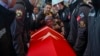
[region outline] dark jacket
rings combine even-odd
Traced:
[[[46,14],[45,16],[44,11],[41,11],[38,16],[37,19],[36,28],[39,29],[43,27],[44,25],[45,27],[45,20]]]
[[[45,21],[45,17],[49,15],[53,16],[52,12],[48,13],[44,13],[43,9],[42,11],[39,12],[37,19],[36,28],[39,29],[45,26],[46,25]]]
[[[31,22],[30,24],[31,18],[31,17],[33,10],[34,7],[30,4],[29,0],[23,0],[25,5],[26,10],[25,8],[25,13],[24,26],[24,31],[25,29],[24,33],[26,33],[26,37],[27,37],[29,41],[30,39],[30,28],[31,24],[30,26]]]
[[[12,22],[15,17],[15,13],[11,11],[9,11],[9,10],[5,8],[0,5],[0,55],[3,56],[16,56],[15,53],[14,49],[12,45],[12,38],[10,28],[10,26]]]
[[[99,20],[100,16],[100,11],[96,12],[95,12],[94,8],[89,14],[88,27],[88,42],[87,49],[84,55],[85,56],[99,56],[100,54],[100,47],[99,49],[100,45],[100,38],[99,40],[100,37],[100,33],[99,35],[100,30],[99,32],[100,28],[100,23],[99,25],[100,18]],[[96,13],[97,13],[97,14],[96,15]]]
[[[24,27],[25,13],[25,7],[23,1],[19,0],[17,0],[16,4],[13,9],[16,11],[16,17],[11,26],[12,39],[14,48],[16,52],[17,56],[25,56],[25,53],[27,48],[27,44],[28,40],[26,35],[25,32]]]
[[[69,39],[68,39],[71,44],[74,48],[75,52],[76,50],[77,56],[82,56],[86,48],[87,44],[87,38],[88,40],[87,34],[88,36],[87,32],[87,28],[88,16],[89,12],[91,8],[92,7],[88,5],[83,3],[80,3],[75,10],[72,16],[71,21],[71,29],[69,37]]]
[[[94,8],[89,14],[88,25],[88,42],[87,49],[84,55],[85,56],[100,56],[100,6],[97,5],[100,5],[100,0],[92,0]]]
[[[81,7],[79,9],[79,14],[77,15],[80,15],[80,19],[77,18],[77,25],[78,29],[77,27],[78,31],[77,29],[78,33],[77,31],[77,37],[76,42],[74,46],[74,48],[78,56],[82,56],[86,48],[87,45],[88,33],[87,27],[88,29],[87,25],[88,26],[87,22],[88,24],[88,15],[90,11],[91,7],[91,6],[85,4],[81,4]],[[82,14],[83,14],[83,15],[82,16]],[[78,22],[78,20],[79,20],[79,21]]]
[[[77,6],[81,1],[82,3],[82,0],[77,0],[73,3],[72,3],[69,5],[71,13],[71,15],[73,11]]]
[[[60,18],[64,25],[65,35],[66,40],[67,38],[69,33],[69,29],[70,25],[69,26],[70,18],[70,11],[68,7],[64,6],[64,8],[60,10],[59,11],[58,13]]]

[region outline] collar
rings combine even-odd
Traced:
[[[4,3],[4,2],[0,0],[0,5],[6,8],[8,8],[8,5]]]
[[[73,0],[72,3],[72,4],[76,2],[76,0]]]

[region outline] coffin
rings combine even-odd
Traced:
[[[36,34],[31,35],[31,39],[29,48],[27,56],[76,56],[76,55],[74,51],[70,46],[67,41],[68,40],[65,40],[63,36],[52,29],[46,26],[46,27],[43,28],[35,33]]]

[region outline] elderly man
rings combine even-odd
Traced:
[[[11,38],[10,29],[10,25],[15,17],[15,13],[9,10],[9,8],[11,8],[15,5],[16,1],[17,0],[0,0],[0,56],[16,56],[16,55],[13,48]]]
[[[57,6],[58,14],[60,19],[63,23],[64,24],[64,28],[65,32],[64,32],[66,40],[69,34],[69,28],[70,30],[69,26],[70,27],[69,21],[70,23],[70,11],[68,7],[66,5],[65,7],[64,0],[58,0],[60,1],[56,0],[53,0],[52,3],[53,6]]]

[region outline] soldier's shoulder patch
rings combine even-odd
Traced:
[[[95,10],[93,9],[91,9],[88,16],[90,17],[94,17],[96,14]]]
[[[79,20],[85,17],[84,13],[80,13],[77,17],[77,21],[81,21]]]
[[[80,13],[80,16],[81,18],[85,17],[84,13]]]
[[[16,18],[19,18],[17,19],[22,18],[23,14],[22,10],[21,9],[17,9],[16,12]]]
[[[63,12],[63,17],[65,17],[65,12]]]
[[[95,15],[95,13],[89,13],[88,17],[89,16],[90,17],[94,17]]]
[[[79,26],[82,28],[86,27],[86,23],[82,20],[79,22]]]
[[[6,28],[2,28],[4,29],[0,29],[0,40],[5,33],[6,33]]]

